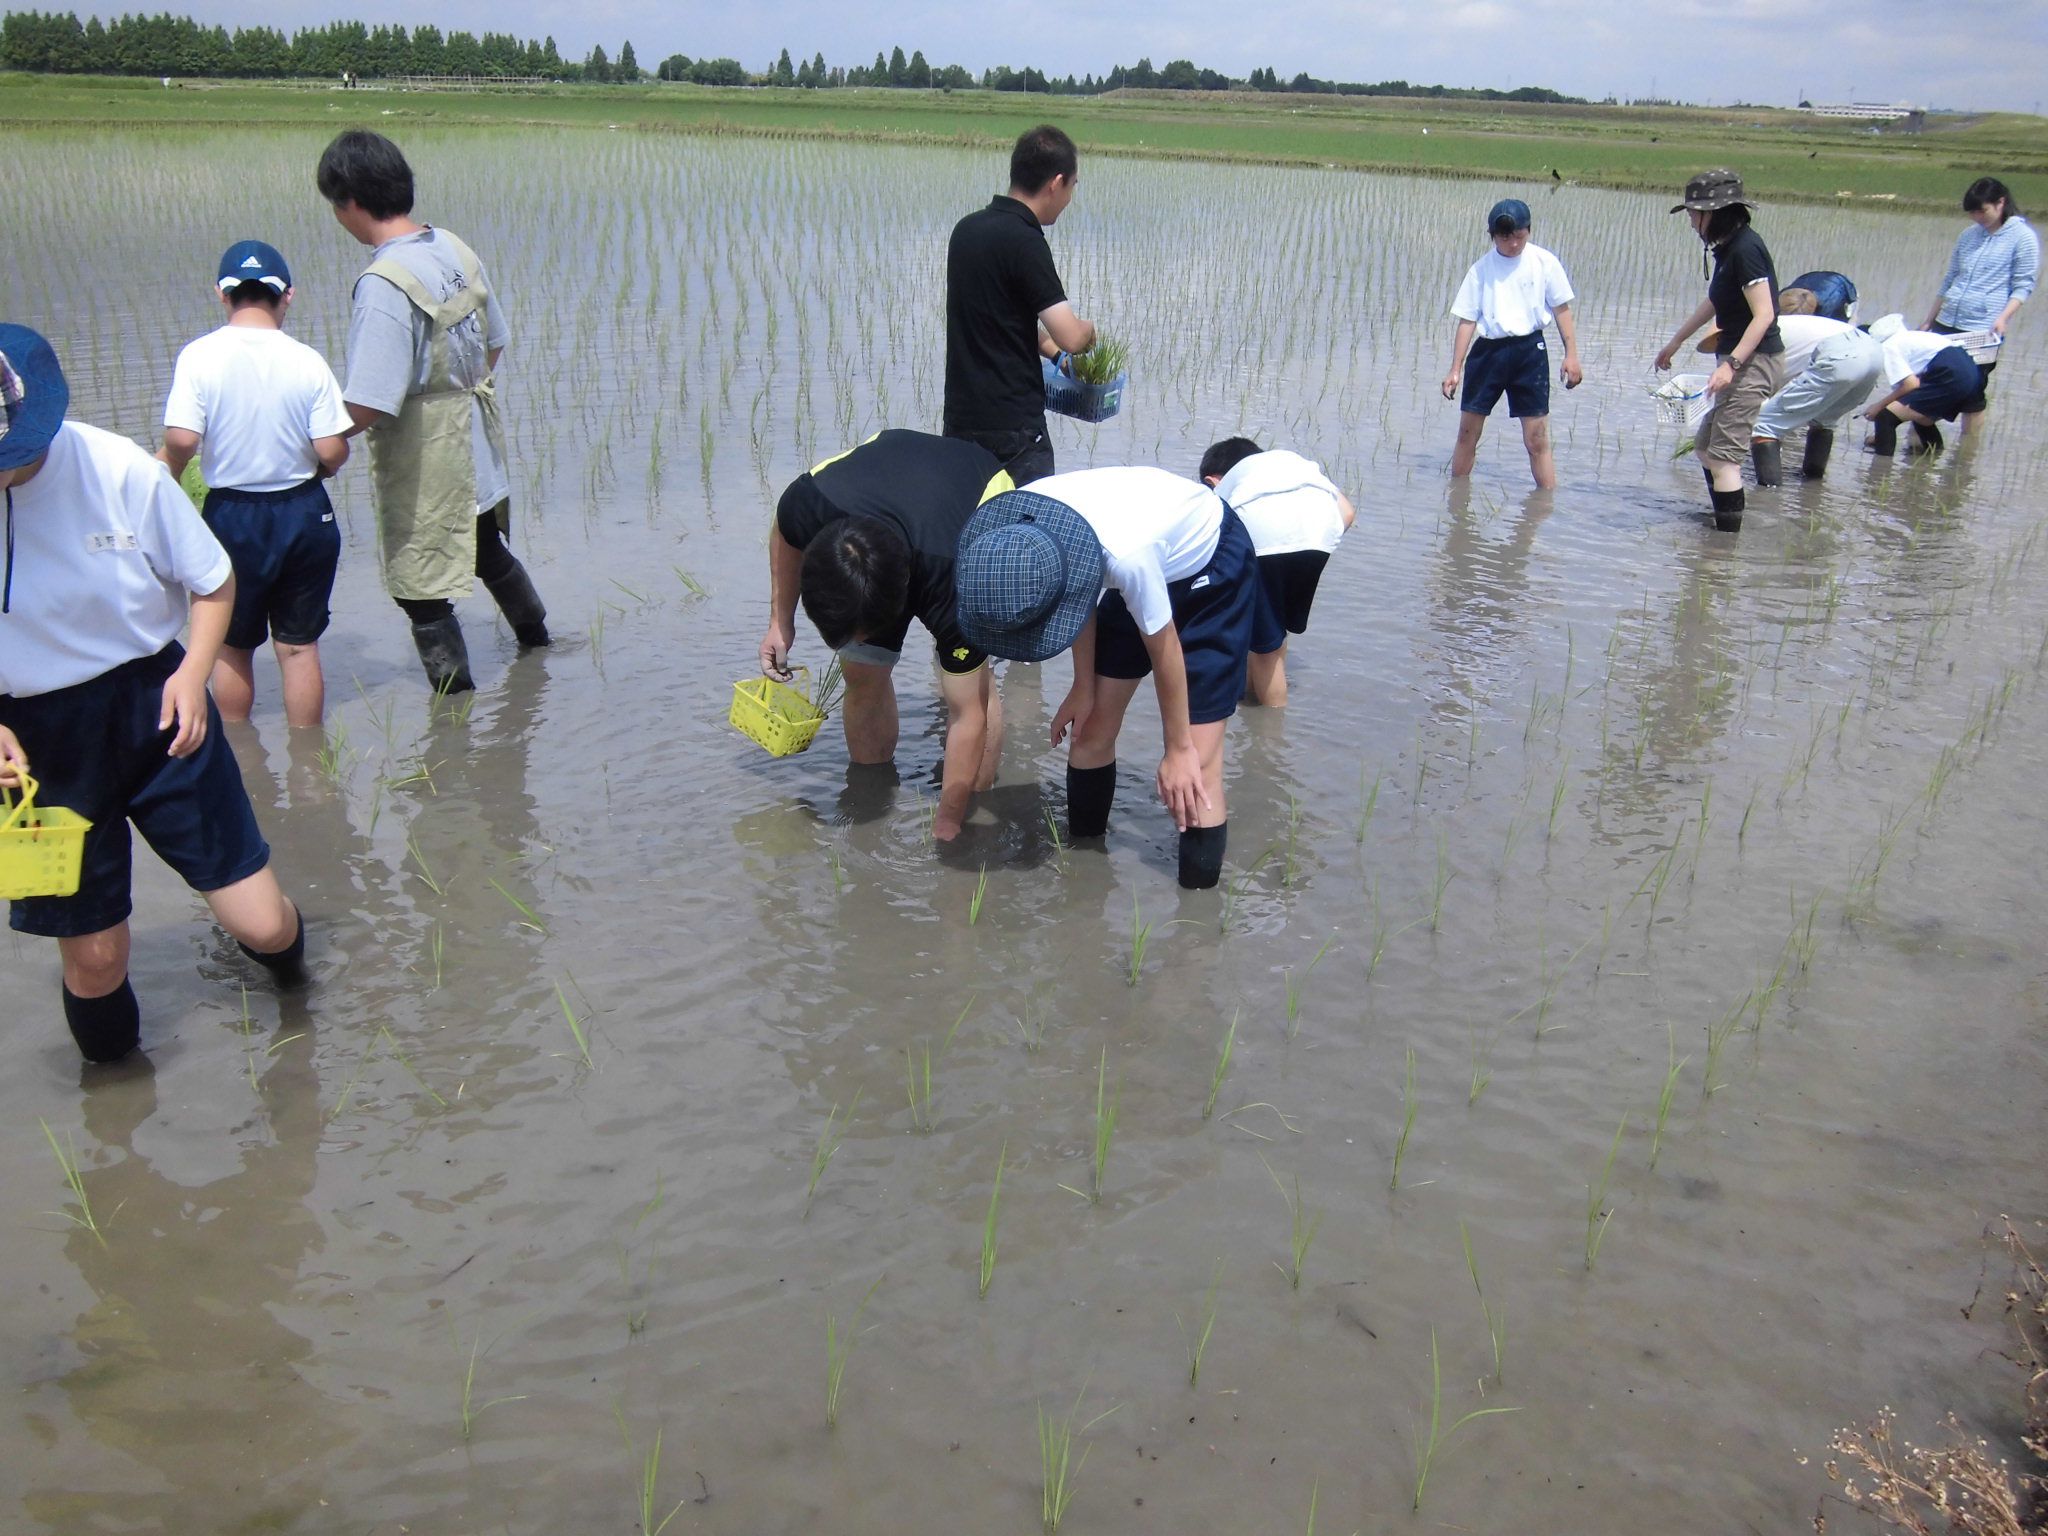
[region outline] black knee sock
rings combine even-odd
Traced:
[[[1074,839],[1104,836],[1114,795],[1116,764],[1112,762],[1097,768],[1077,768],[1069,766],[1067,770],[1068,836]]]
[[[305,943],[305,927],[302,913],[295,913],[297,928],[294,938],[284,949],[272,952],[260,952],[239,941],[238,946],[244,955],[269,971],[277,985],[284,987],[296,986],[307,979],[304,963]]]
[[[1945,446],[1944,437],[1938,425],[1932,422],[1924,424],[1915,424],[1914,431],[1918,445],[1919,451],[1935,453],[1942,451]]]
[[[1211,889],[1219,883],[1227,843],[1227,822],[1210,827],[1190,828],[1180,834],[1178,850],[1178,878],[1180,886],[1187,889]]]
[[[89,1061],[102,1064],[117,1061],[135,1049],[139,1043],[139,1005],[130,981],[126,977],[114,992],[99,997],[81,998],[64,987],[63,1002],[67,1023],[80,1052]]]
[[[1718,531],[1729,532],[1740,531],[1746,504],[1745,489],[1739,488],[1730,491],[1714,490],[1710,492],[1715,526]]]
[[[1881,413],[1874,425],[1873,450],[1878,456],[1891,456],[1895,454],[1899,419],[1887,411]]]

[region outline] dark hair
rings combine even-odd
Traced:
[[[1717,245],[1752,222],[1750,210],[1746,204],[1734,203],[1712,211],[1709,215],[1704,234],[1706,244],[1710,246]]]
[[[836,650],[892,628],[905,612],[912,559],[910,547],[891,525],[874,518],[842,518],[828,525],[805,547],[798,580],[802,605],[827,646]]]
[[[410,214],[414,204],[414,180],[412,170],[397,145],[383,136],[369,130],[347,130],[335,138],[321,156],[315,179],[321,195],[332,205],[352,203],[376,219],[392,219]]]
[[[239,310],[256,303],[274,311],[282,303],[283,294],[259,279],[236,284],[224,292],[232,309]]]
[[[1968,212],[1975,212],[1989,204],[2004,201],[2004,213],[2002,222],[2022,212],[2005,184],[1997,178],[1983,177],[1972,183],[1966,190],[1962,199],[1962,208]]]
[[[1071,182],[1078,174],[1078,158],[1076,146],[1067,134],[1056,126],[1045,124],[1028,130],[1017,140],[1012,152],[1010,179],[1012,187],[1030,194],[1038,193],[1057,176],[1065,175]]]
[[[1212,475],[1220,478],[1245,459],[1262,451],[1257,443],[1247,437],[1235,436],[1218,441],[1209,447],[1202,456],[1198,473],[1200,479],[1206,480]]]

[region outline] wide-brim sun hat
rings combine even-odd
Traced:
[[[1754,201],[1745,195],[1740,176],[1730,169],[1717,168],[1696,175],[1687,182],[1681,202],[1670,209],[1673,213],[1681,211],[1713,212],[1734,205],[1756,207]]]
[[[1094,531],[1078,513],[1054,497],[1029,490],[1013,490],[990,499],[975,512],[961,532],[956,559],[957,619],[968,643],[999,658],[1021,661],[1043,661],[1068,649],[1085,626],[1101,593],[1103,553]]]
[[[43,336],[28,327],[0,322],[0,396],[0,457],[0,471],[22,467],[41,457],[63,423],[68,406],[68,386],[53,348]]]

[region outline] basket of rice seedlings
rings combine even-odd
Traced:
[[[21,771],[19,793],[0,788],[0,859],[0,899],[17,900],[45,896],[67,896],[77,893],[81,877],[83,841],[92,822],[68,809],[36,805],[37,780]]]
[[[728,717],[729,724],[777,758],[806,750],[843,692],[843,672],[836,658],[814,683],[807,668],[797,667],[795,685],[765,676],[736,681]]]
[[[1708,374],[1682,373],[1649,388],[1659,423],[1677,426],[1695,426],[1713,405],[1714,397],[1707,393]]]
[[[1091,349],[1070,356],[1071,377],[1048,359],[1042,359],[1047,410],[1076,419],[1096,424],[1117,415],[1127,383],[1128,346],[1121,341],[1102,336]]]

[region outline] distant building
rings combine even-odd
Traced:
[[[1863,121],[1905,122],[1908,131],[1916,132],[1925,126],[1925,110],[1888,103],[1854,102],[1856,103],[1816,104],[1803,108],[1811,114],[1820,117],[1853,119]]]

